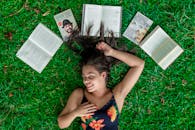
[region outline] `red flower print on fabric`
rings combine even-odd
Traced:
[[[83,122],[86,122],[87,119],[91,119],[93,117],[90,115],[86,116],[82,116],[81,119]]]
[[[111,118],[111,122],[114,122],[117,116],[117,112],[115,107],[113,106],[111,106],[107,111],[107,115]]]
[[[98,121],[94,120],[91,122],[90,122],[89,126],[96,130],[99,130],[105,126],[106,125],[102,124],[104,121],[104,119],[99,119],[101,120],[96,120]]]
[[[87,127],[86,124],[82,123],[81,125],[83,129],[84,130],[86,130]]]

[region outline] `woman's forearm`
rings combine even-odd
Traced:
[[[67,114],[63,115],[62,115],[58,117],[58,124],[61,129],[69,127],[73,120],[77,117],[75,112],[73,111]]]
[[[129,53],[113,49],[110,55],[110,56],[115,58],[125,63],[131,67],[136,67],[140,66],[144,64],[144,61],[141,59]]]

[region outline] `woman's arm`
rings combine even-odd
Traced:
[[[114,89],[119,93],[121,97],[125,98],[130,91],[133,87],[139,78],[143,70],[144,66],[144,61],[137,57],[133,55],[126,52],[124,52],[116,50],[113,49],[113,50],[110,56],[111,56],[125,63],[131,67],[123,79]]]
[[[82,95],[83,97],[82,92],[83,94],[82,89],[78,88],[80,89],[75,89],[70,96],[65,107],[61,113],[59,114],[58,119],[58,124],[61,129],[63,128],[67,128],[72,122],[76,117],[76,115],[74,111],[78,106],[81,103]]]
[[[78,117],[89,115],[93,115],[96,110],[96,106],[93,104],[88,103],[88,102],[81,104],[81,103],[83,96],[83,89],[81,88],[77,88],[79,89],[75,89],[70,96],[66,105],[66,106],[60,114],[59,113],[58,120],[58,124],[61,129],[64,128],[70,127],[69,126],[77,116]]]
[[[119,51],[112,48],[110,46],[103,42],[102,42],[97,45],[97,49],[102,50],[106,56],[110,56],[115,58],[125,63],[131,67],[129,71],[127,73],[122,81],[117,85],[116,86],[113,90],[113,91],[115,95],[116,100],[117,98],[117,102],[119,109],[119,111],[121,111],[123,104],[124,100],[127,95],[131,90],[139,78],[143,70],[144,66],[144,61],[141,59],[133,55],[126,52]]]
[[[66,113],[62,115],[59,115],[58,118],[58,125],[61,129],[69,127],[69,126],[77,116],[76,115],[74,111],[68,113]]]

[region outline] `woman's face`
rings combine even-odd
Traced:
[[[104,87],[105,83],[106,76],[106,72],[99,73],[95,68],[94,66],[90,65],[85,65],[84,67],[83,65],[82,72],[83,82],[86,87],[86,88],[88,91],[89,92],[93,92],[99,89],[101,89],[101,87]]]

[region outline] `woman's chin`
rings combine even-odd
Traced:
[[[88,89],[86,90],[90,93],[94,92],[94,90],[92,89]]]

